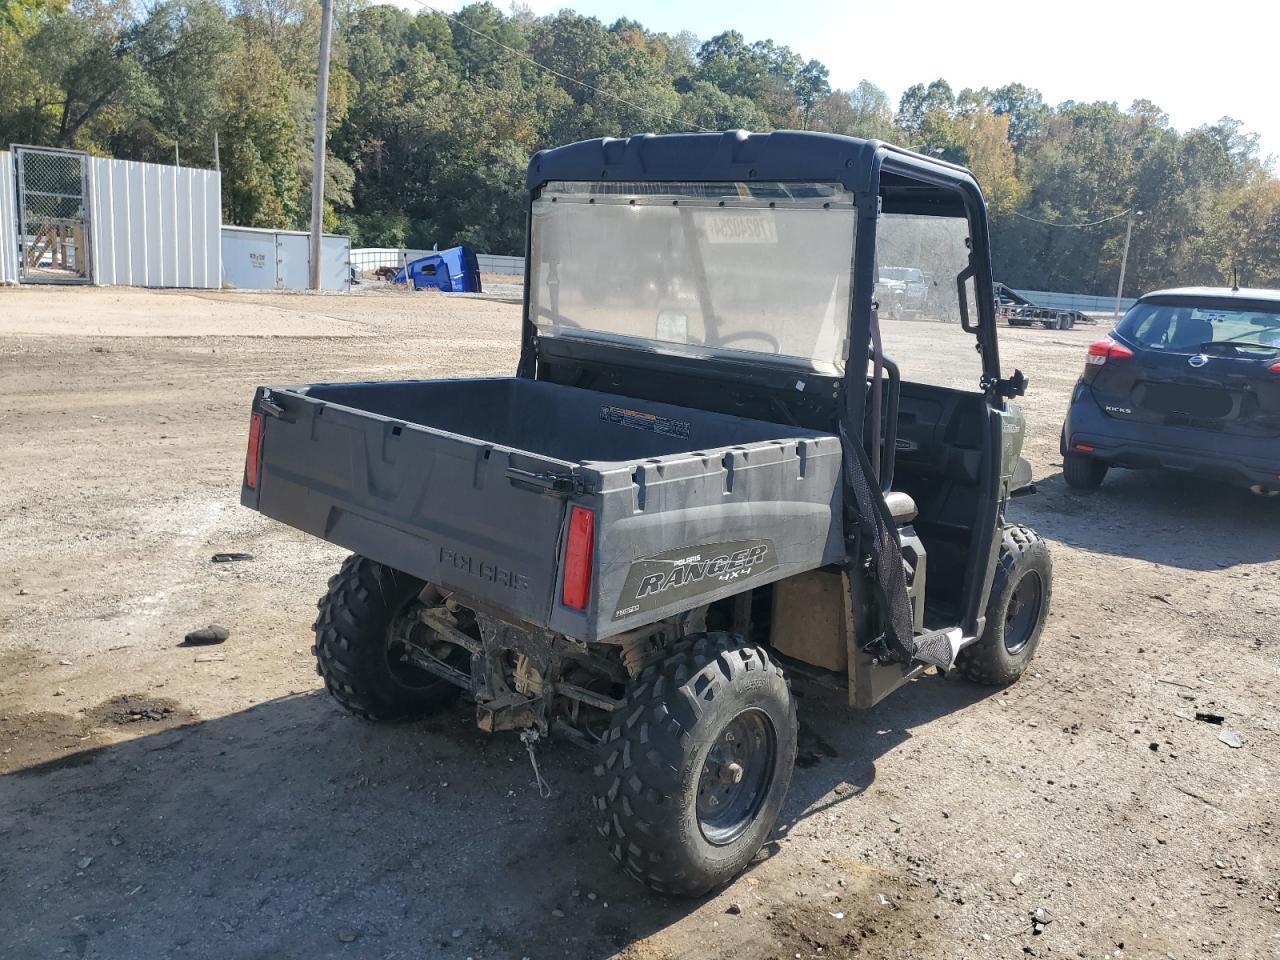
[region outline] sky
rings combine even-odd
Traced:
[[[1184,131],[1231,115],[1260,136],[1263,155],[1280,155],[1280,47],[1280,3],[1275,0],[1220,0],[1210,3],[1175,0],[972,0],[917,0],[872,4],[851,0],[738,0],[730,3],[717,0],[526,0],[525,5],[540,15],[566,7],[609,23],[625,15],[653,30],[674,33],[686,28],[703,40],[727,29],[737,29],[749,41],[768,38],[829,66],[832,86],[849,89],[865,78],[887,91],[894,102],[909,85],[943,77],[956,89],[1020,82],[1040,90],[1047,102],[1107,100],[1126,108],[1136,99],[1150,99],[1169,114],[1172,125]],[[459,0],[426,0],[428,5],[451,12],[464,4]],[[420,6],[419,0],[398,0],[406,8]],[[508,0],[494,0],[495,5],[507,10]]]

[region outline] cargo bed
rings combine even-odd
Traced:
[[[257,477],[246,476],[241,503],[296,528],[455,591],[505,617],[590,641],[841,559],[841,452],[838,438],[820,432],[520,378],[498,378],[338,384],[258,390],[253,413],[259,419]],[[571,503],[592,511],[592,564],[585,610],[563,603],[563,561]]]

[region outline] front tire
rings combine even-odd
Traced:
[[[674,647],[662,662],[649,665],[628,686],[622,707],[613,712],[605,741],[603,762],[596,770],[601,788],[595,803],[602,816],[600,831],[610,851],[628,875],[662,894],[698,897],[732,880],[749,864],[769,836],[780,813],[793,772],[798,728],[795,704],[781,669],[772,662],[764,650],[728,633],[710,633],[687,638]]]
[[[993,579],[984,632],[979,642],[962,650],[956,662],[957,668],[966,679],[980,684],[1004,686],[1018,679],[1034,657],[1048,613],[1052,590],[1052,563],[1047,544],[1030,527],[1011,525],[1004,528],[996,572]]]
[[[413,615],[426,582],[354,553],[343,562],[340,572],[330,579],[327,592],[318,603],[319,614],[313,626],[316,643],[311,650],[317,659],[317,670],[330,694],[346,709],[368,721],[396,721],[417,719],[452,701],[461,690],[452,684],[403,661],[404,641],[424,646],[438,645],[440,658],[465,670],[462,648],[434,640],[435,635]]]
[[[1063,474],[1065,481],[1070,488],[1081,490],[1095,490],[1100,487],[1108,472],[1109,466],[1106,462],[1090,456],[1069,452],[1064,455]]]

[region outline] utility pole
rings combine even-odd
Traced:
[[[322,0],[321,12],[322,16],[317,80],[312,197],[309,276],[311,290],[321,289],[321,243],[322,239],[324,168],[326,144],[327,104],[327,89],[329,69],[332,16],[332,0]]]
[[[1127,261],[1135,216],[1142,216],[1142,211],[1130,209],[1127,224],[1118,285],[1114,310],[1113,320],[1118,321],[1120,315],[1121,301],[1123,293],[1127,265]]]
[[[220,171],[220,160],[219,137],[216,128],[213,132],[213,158],[215,171]]]

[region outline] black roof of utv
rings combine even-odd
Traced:
[[[588,140],[538,152],[530,160],[526,184],[531,191],[550,181],[732,182],[771,181],[838,183],[853,193],[878,191],[888,212],[964,216],[966,205],[957,190],[969,195],[970,205],[981,196],[974,178],[964,168],[874,140],[865,140],[827,133],[796,131],[760,133],[736,130],[719,133],[688,133]]]

